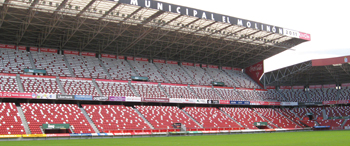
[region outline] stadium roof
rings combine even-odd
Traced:
[[[0,42],[10,44],[61,49],[62,50],[72,50],[130,56],[142,57],[191,62],[244,68],[293,47],[310,39],[310,35],[305,33],[284,28],[206,11],[152,0],[81,0],[2,0],[0,4],[1,8],[0,19]]]
[[[345,83],[350,83],[350,56],[344,56],[342,57],[332,58],[312,60],[304,62],[294,65],[280,69],[265,73],[260,80],[261,83],[270,86],[298,86],[319,85],[323,85],[334,84],[339,85]]]

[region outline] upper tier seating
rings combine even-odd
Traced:
[[[133,86],[136,91],[137,92],[139,93],[141,97],[146,98],[167,98],[167,96],[161,89],[158,85],[159,84],[144,84],[132,83],[131,85]]]
[[[286,99],[286,101],[295,102],[308,102],[307,93],[302,89],[283,89],[279,91],[281,92],[281,93]]]
[[[256,91],[250,90],[237,90],[238,92],[242,94],[243,98],[247,101],[261,101],[263,100],[259,95],[254,92]]]
[[[185,69],[192,79],[193,79],[200,85],[211,85],[211,83],[213,80],[203,69],[199,67],[189,66],[183,66],[184,70]]]
[[[0,48],[0,73],[9,73],[18,74],[23,73],[24,69],[26,68],[30,69],[34,67],[31,66],[30,58],[29,60],[29,54],[27,51],[21,50],[15,51],[17,50],[9,49],[4,49]]]
[[[274,128],[273,124],[266,120],[249,108],[231,108],[221,107],[221,110],[225,112],[234,119],[246,128],[249,129],[258,129],[255,125],[254,127],[254,122],[268,122],[268,125],[273,128]]]
[[[225,100],[241,101],[245,101],[238,92],[233,89],[219,88],[215,88],[216,91],[220,94],[221,94],[221,97]]]
[[[136,106],[136,107],[141,113],[152,125],[155,129],[173,129],[172,123],[182,123],[187,128],[200,128],[197,124],[182,111],[177,107],[175,106]]]
[[[166,77],[169,81],[170,83],[185,84],[195,84],[191,78],[185,72],[179,65],[175,64],[170,64],[158,63],[154,63],[159,69]]]
[[[231,119],[218,109],[213,107],[185,107],[184,110],[198,122],[205,128],[241,128],[241,126]]]
[[[103,95],[104,96],[108,96],[106,97],[113,96],[119,96],[123,97],[128,96],[136,96],[132,90],[128,83],[122,82],[112,82],[100,81],[96,81],[96,83],[101,91]]]
[[[21,79],[24,91],[28,93],[42,93],[57,94],[61,94],[60,88],[59,88],[55,78],[48,78],[42,77],[44,78],[38,77],[20,77]]]
[[[21,103],[21,106],[29,127],[32,134],[42,134],[42,131],[40,127],[43,124],[70,124],[75,134],[76,133],[94,133],[93,129],[77,105],[73,104],[53,104],[43,103],[45,104],[39,103]]]
[[[169,94],[170,98],[178,98],[193,99],[197,99],[197,97],[194,93],[189,90],[187,86],[176,86],[162,85],[162,86],[167,93]]]
[[[329,88],[325,88],[323,89],[310,89],[309,93],[310,95],[310,101],[313,102],[332,101],[336,100],[337,94],[337,90],[335,89]]]
[[[254,110],[260,113],[266,118],[270,121],[274,123],[281,128],[302,128],[290,120],[273,109],[269,108],[254,108]]]
[[[251,88],[260,89],[261,87],[246,74],[240,71],[230,70],[224,70],[227,74],[239,84],[238,86],[240,87],[247,88]]]
[[[197,94],[200,99],[212,99],[221,100],[221,97],[217,94],[215,92],[211,87],[192,87],[190,88],[194,90],[193,91]]]
[[[107,74],[104,70],[98,59],[99,58],[87,56],[70,55],[66,55],[66,57],[76,77],[85,78],[96,78],[105,79],[107,78]]]
[[[15,134],[26,134],[25,130],[18,112],[15,103],[12,103],[0,102],[0,135]]]
[[[133,108],[129,106],[119,105],[82,105],[100,132],[103,132],[109,130],[115,130],[134,129],[134,130],[141,129],[150,129],[150,128],[145,122],[136,112]]]
[[[78,80],[64,79],[60,79],[60,81],[64,89],[66,94],[69,95],[88,95],[99,96],[99,95],[96,89],[91,80]]]
[[[133,67],[136,72],[137,72],[139,76],[148,77],[150,82],[167,82],[166,79],[164,79],[153,63],[151,63],[147,61],[136,61],[128,60]]]
[[[111,79],[116,80],[131,80],[131,76],[136,76],[136,75],[132,70],[132,69],[128,63],[127,62],[127,61],[119,59],[103,58],[101,58],[101,60],[106,68],[111,77]]]
[[[60,55],[56,53],[52,53],[38,52],[32,51],[31,53],[34,63],[36,69],[43,69],[47,71],[47,75],[52,76],[57,76],[70,77],[72,76],[64,60],[63,55]]]
[[[265,99],[268,99],[278,101],[285,101],[281,94],[276,90],[272,89],[274,90],[267,90],[266,94],[267,98]]]
[[[238,87],[238,85],[236,85],[234,81],[222,70],[211,68],[204,68],[204,70],[206,70],[208,74],[212,77],[214,81],[219,82],[224,82],[226,86],[231,87]]]
[[[350,98],[350,87],[342,87],[342,89],[340,91],[339,99],[337,100],[349,100]]]
[[[0,76],[0,92],[19,92],[19,90],[16,80],[16,76]]]
[[[275,94],[279,94],[278,93],[274,93],[270,91],[255,91],[256,95],[257,93],[259,97],[260,96],[263,101],[277,101],[277,98],[275,98]]]

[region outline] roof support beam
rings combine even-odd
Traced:
[[[172,45],[175,44],[173,43],[177,41],[180,39],[177,39],[175,40],[171,43],[169,43],[171,44],[165,47],[160,51],[157,53],[153,55],[152,56],[151,58],[154,58],[154,56],[160,55],[159,54],[167,49]],[[187,27],[188,26],[202,19],[199,18],[195,20],[187,24]],[[176,32],[186,27],[186,26],[183,26],[181,27],[174,32]],[[197,31],[196,31],[192,33],[190,34],[192,34],[199,31],[198,29]],[[179,38],[182,38],[186,35],[183,36]]]
[[[3,6],[1,10],[0,17],[0,29],[3,23],[8,10],[8,5],[10,1],[11,0],[5,0]]]
[[[108,41],[107,44],[102,47],[101,52],[108,48],[112,43],[116,40],[130,27],[131,27],[131,25],[127,25],[126,27],[121,29],[118,33],[115,34],[113,38]],[[124,20],[119,23],[119,24],[122,28],[123,24],[123,22],[124,22],[131,17],[139,12],[142,8],[141,6],[140,8],[139,8],[132,13],[131,12],[130,17],[127,17],[123,19]]]
[[[60,47],[61,49],[66,45],[76,32],[81,26],[84,22],[85,22],[86,18],[81,18],[80,16],[96,2],[96,0],[91,0],[76,16],[76,23],[74,23],[70,29],[71,30],[68,30],[64,38],[63,37],[63,41]]]
[[[149,28],[143,33],[134,40],[125,48],[120,52],[122,54],[134,46],[138,42],[148,35],[151,32],[156,28],[154,27],[150,27],[152,28]],[[146,24],[156,18],[164,13],[164,11],[159,11],[157,12],[142,22],[142,24]]]
[[[101,18],[98,19],[99,26],[98,24],[97,30],[93,30],[95,31],[93,32],[91,38],[90,35],[87,41],[88,42],[82,42],[84,43],[81,49],[83,50],[90,44],[92,40],[94,40],[97,35],[100,34],[101,31],[108,25],[110,21],[103,21],[103,17],[104,18],[122,3],[118,3],[108,10]]]
[[[162,38],[170,32],[171,31],[168,31],[164,33],[160,35],[160,36],[155,39],[155,41],[154,41],[148,45],[148,46],[143,48],[143,50],[139,51],[137,55],[136,53],[136,56],[140,55],[142,52],[146,50]],[[164,25],[169,24],[174,21],[181,17],[183,15],[178,15],[178,16],[167,22],[167,23]]]
[[[19,44],[21,41],[24,35],[32,20],[35,14],[35,11],[33,10],[36,5],[39,1],[40,0],[34,0],[30,6],[28,10],[27,16],[26,16],[25,20],[20,27],[18,34],[17,40],[17,44]]]
[[[59,24],[60,20],[64,19],[62,14],[58,14],[59,11],[67,4],[68,0],[63,0],[61,4],[56,9],[53,14],[52,19],[50,19],[50,20],[47,27],[45,27],[42,31],[41,35],[39,37],[39,45],[37,46],[41,47],[57,24]]]

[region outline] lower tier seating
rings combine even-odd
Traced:
[[[0,102],[0,135],[9,134],[26,134],[20,117],[17,110],[15,103],[12,103]]]
[[[225,112],[246,128],[249,129],[258,129],[255,125],[254,127],[254,122],[268,122],[268,126],[269,124],[270,128],[274,128],[273,124],[266,120],[249,108],[228,108],[224,107],[220,109]]]
[[[213,107],[185,107],[184,110],[198,122],[205,128],[241,128],[241,126],[231,119],[218,109]]]
[[[110,130],[116,130],[137,129],[151,129],[132,107],[128,106],[120,105],[82,105],[100,132],[102,132]]]
[[[136,106],[136,107],[152,125],[155,129],[173,129],[172,124],[175,123],[182,123],[187,128],[200,128],[197,124],[182,111],[177,107],[175,106]]]
[[[42,124],[70,124],[71,127],[74,133],[93,133],[95,132],[90,125],[77,105],[73,104],[65,104],[31,103],[21,103],[21,106],[29,127],[32,134],[42,134],[43,132],[41,128]]]
[[[278,112],[271,108],[254,108],[254,110],[260,113],[266,118],[270,121],[276,124],[278,127],[283,128],[302,128],[284,116],[278,113]]]

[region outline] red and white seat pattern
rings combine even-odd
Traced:
[[[36,69],[43,69],[47,71],[47,75],[52,76],[57,76],[70,77],[72,76],[64,60],[63,55],[60,55],[56,53],[52,53],[38,52],[32,51],[31,53]]]
[[[0,92],[19,92],[19,90],[16,80],[16,76],[2,76],[1,74],[0,79]]]
[[[302,89],[284,89],[280,90],[280,91],[282,95],[283,94],[287,101],[294,102],[308,102],[308,100],[307,93]]]
[[[109,130],[115,130],[134,129],[134,130],[141,129],[151,129],[132,107],[128,106],[120,105],[82,105],[100,132],[108,131]]]
[[[170,83],[185,84],[195,84],[192,80],[179,65],[175,64],[156,63],[155,63],[154,63],[159,69],[166,77],[169,81]]]
[[[322,108],[321,107],[317,107],[303,108],[297,108],[297,107],[293,109],[294,113],[295,113],[303,120],[309,120],[309,118],[305,115],[308,113],[313,113],[313,118],[316,119],[320,120],[324,118],[323,117]]]
[[[172,124],[175,123],[180,123],[184,124],[187,128],[200,128],[197,124],[182,111],[177,107],[175,106],[136,106],[136,107],[140,112],[151,124],[155,129],[173,129]]]
[[[337,100],[349,100],[350,98],[350,87],[342,87],[341,91],[340,89],[339,99]]]
[[[137,92],[138,92],[141,97],[146,98],[167,98],[167,96],[161,89],[158,85],[159,84],[144,84],[132,83],[131,85],[133,86],[136,91]]]
[[[93,129],[77,105],[73,104],[53,104],[43,103],[45,104],[39,103],[21,103],[21,106],[23,110],[23,112],[27,121],[32,134],[42,134],[42,131],[40,127],[43,124],[70,124],[71,128],[73,129],[74,133],[94,133]]]
[[[197,99],[197,96],[192,92],[191,92],[187,86],[176,86],[162,85],[162,86],[166,92],[170,95],[170,98],[178,98],[193,99]]]
[[[136,96],[127,82],[126,83],[122,82],[110,82],[100,81],[96,81],[96,83],[98,86],[100,90],[104,96],[123,96],[121,97],[130,96]]]
[[[242,98],[241,98],[240,94],[233,89],[217,88],[214,89],[217,91],[220,95],[221,93],[222,98],[225,100],[241,101],[246,101]]]
[[[278,111],[291,120],[296,123],[300,126],[305,127],[300,121],[300,119],[288,109],[286,108],[280,109],[282,108],[275,108],[276,111]]]
[[[268,122],[268,125],[272,126],[270,127],[275,127],[268,121],[264,119],[259,115],[249,108],[231,108],[221,107],[221,110],[225,112],[234,119],[238,122],[243,126],[248,129],[258,129],[255,125],[254,127],[254,122]]]
[[[341,117],[350,116],[350,107],[348,106],[339,106],[335,107],[325,107],[325,110],[328,117]]]
[[[15,134],[26,134],[25,130],[18,112],[15,103],[12,103],[0,102],[0,135]]]
[[[326,120],[316,121],[318,122],[320,126],[330,126],[331,129],[341,129],[341,125],[343,124],[344,120],[345,119],[334,119],[330,120]]]
[[[105,58],[101,58],[102,63],[103,63],[111,77],[111,79],[116,80],[131,80],[131,76],[135,76],[135,74],[130,66],[125,60],[117,59]]]
[[[322,89],[310,89],[309,93],[310,95],[310,101],[313,102],[332,101],[336,100],[337,96],[337,91],[336,89],[328,88],[324,88]]]
[[[167,82],[162,76],[153,63],[151,63],[147,61],[136,61],[128,60],[133,67],[135,71],[140,75],[138,76],[148,77],[150,82]]]
[[[231,119],[218,109],[213,107],[185,107],[184,110],[198,122],[205,128],[241,128],[241,126]]]
[[[0,73],[10,73],[19,74],[24,72],[22,71],[26,68],[33,68],[31,65],[29,57],[30,54],[27,51],[21,50],[6,49],[0,48]]]
[[[98,58],[94,57],[86,56],[70,55],[66,55],[66,57],[76,77],[85,78],[95,78],[106,79],[107,77],[107,73],[104,72],[104,70],[99,62]]]
[[[99,95],[95,87],[92,82],[92,80],[80,80],[64,79],[60,79],[61,85],[62,85],[64,89],[66,94],[69,95],[88,95],[99,96]]]
[[[21,77],[22,84],[23,86],[24,92],[31,93],[43,93],[56,94],[60,94],[61,92],[56,81],[56,78],[51,78],[29,77]]]
[[[183,67],[187,72],[190,76],[192,78],[199,84],[197,85],[211,85],[211,83],[213,80],[203,69],[199,67],[189,66],[183,66]]]
[[[243,98],[245,98],[246,101],[263,101],[263,99],[257,94],[256,94],[254,90],[237,90],[238,92],[242,94]]]
[[[230,70],[224,70],[227,74],[239,84],[238,86],[240,87],[247,88],[251,88],[260,89],[261,87],[246,74],[240,71]]]
[[[275,90],[274,92],[272,91],[255,91],[255,93],[259,95],[263,101],[275,101],[279,100],[275,97],[278,96],[278,92],[277,94]]]
[[[254,108],[254,110],[260,113],[266,118],[270,121],[274,123],[281,128],[301,128],[301,127],[294,123],[290,120],[273,109],[269,108]]]
[[[345,128],[346,127],[350,128],[350,120],[349,119],[345,122],[344,127]]]
[[[193,91],[197,94],[200,99],[210,99],[221,100],[221,97],[217,94],[215,92],[211,87],[192,87],[190,88],[194,90]]]
[[[219,82],[224,82],[226,86],[231,87],[236,87],[239,85],[236,85],[234,81],[222,70],[211,68],[204,68],[204,70],[206,70],[208,74],[212,77],[214,81]]]

